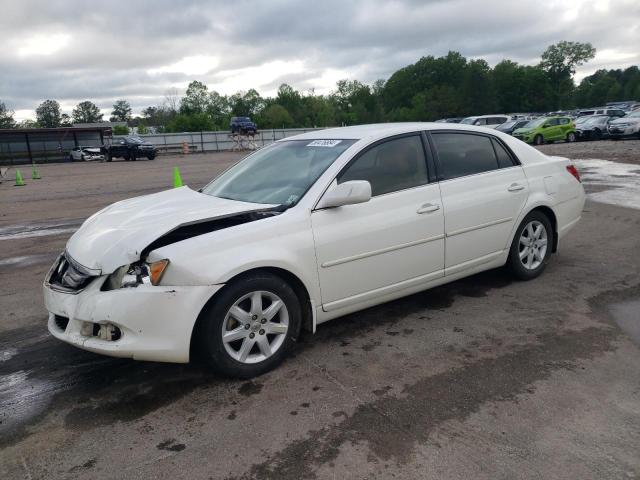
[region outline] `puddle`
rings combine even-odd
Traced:
[[[640,170],[638,165],[621,163],[604,160],[589,159],[573,161],[579,170],[589,199],[597,202],[630,208],[640,209]]]
[[[609,309],[617,324],[637,345],[640,345],[640,300],[633,300],[631,301],[623,302],[610,305]]]
[[[50,223],[46,223],[26,225],[12,225],[4,227],[0,227],[0,240],[4,240],[21,239],[44,236],[57,235],[65,233],[70,233],[76,231],[81,224],[83,220],[74,220],[74,221]]]

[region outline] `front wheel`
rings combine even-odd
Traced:
[[[576,138],[576,136],[574,132],[571,132],[567,134],[566,138],[566,142],[575,142]]]
[[[195,338],[206,361],[214,370],[223,375],[236,378],[251,378],[267,372],[279,365],[288,354],[300,331],[301,319],[301,308],[299,299],[293,289],[282,278],[266,273],[256,273],[229,283],[219,294],[202,312]]]
[[[539,134],[535,136],[533,142],[536,145],[542,145],[544,142],[543,136]]]
[[[155,159],[155,155],[150,155],[146,157],[149,159],[147,160],[151,160]]]
[[[521,280],[529,280],[535,278],[540,275],[546,266],[551,253],[551,249],[553,240],[553,232],[551,224],[547,216],[538,211],[533,211],[526,216],[518,228],[510,249],[508,260],[508,264],[511,270],[516,277]]]

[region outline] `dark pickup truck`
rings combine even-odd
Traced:
[[[113,158],[123,158],[128,161],[130,160],[134,161],[139,158],[145,157],[151,160],[155,158],[157,153],[156,148],[151,144],[145,142],[142,138],[132,135],[119,140],[112,145],[103,147],[106,161],[112,161]]]
[[[232,117],[230,121],[230,128],[232,133],[249,134],[255,134],[257,131],[257,125],[248,117]]]

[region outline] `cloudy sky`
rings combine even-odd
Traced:
[[[224,95],[254,87],[263,95],[271,95],[283,81],[301,90],[329,93],[338,79],[349,78],[368,82],[387,77],[397,69],[427,55],[440,56],[453,49],[470,58],[484,58],[492,65],[505,58],[528,64],[536,64],[545,47],[560,40],[589,41],[599,50],[595,59],[580,69],[578,79],[600,68],[620,68],[640,64],[640,0],[420,0],[323,0],[309,1],[281,0],[258,1],[138,0],[120,1],[0,0],[0,97],[20,120],[34,116],[33,109],[46,98],[57,99],[68,114],[77,102],[87,99],[94,101],[108,117],[114,99],[129,99],[135,114],[147,106],[161,103],[167,90],[175,87],[182,93],[190,80],[198,79]]]

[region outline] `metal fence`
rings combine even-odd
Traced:
[[[228,131],[215,131],[213,132],[169,133],[139,135],[146,141],[154,145],[157,149],[159,153],[181,153],[185,142],[191,152],[207,152],[231,150],[239,145]],[[278,140],[310,131],[319,130],[318,128],[293,128],[291,129],[285,129],[263,130],[256,133],[255,136],[248,137],[248,140],[253,142],[258,149]],[[123,136],[113,136],[113,143],[117,142]]]
[[[30,163],[28,153],[29,149],[36,163],[55,163],[69,161],[69,151],[76,146],[74,139],[71,135],[62,136],[50,134],[35,134],[31,136],[30,145],[26,143],[24,135],[17,134],[13,135],[9,134],[0,136],[0,165],[17,165]],[[214,131],[212,132],[168,133],[140,135],[146,141],[156,146],[159,154],[182,153],[185,142],[190,152],[210,152],[230,150],[238,146],[229,131]],[[294,128],[288,129],[261,130],[249,139],[257,149],[280,139],[319,129],[315,128]],[[96,134],[77,133],[77,145],[96,147],[101,145],[100,135]],[[117,142],[124,136],[113,136],[113,143]],[[245,138],[244,144],[251,143]]]

